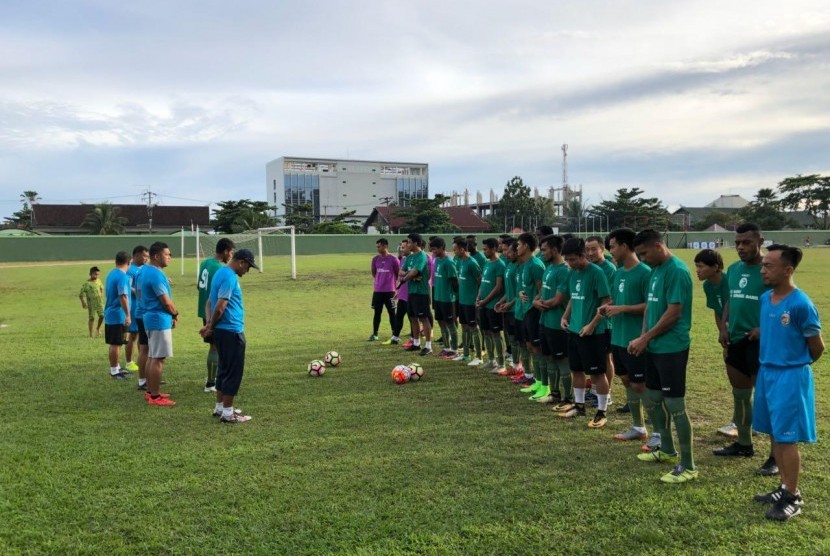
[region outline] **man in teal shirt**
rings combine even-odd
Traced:
[[[498,256],[498,244],[496,238],[488,238],[483,241],[483,251],[487,261],[483,270],[479,293],[476,303],[479,313],[479,321],[481,330],[484,336],[485,347],[489,360],[487,365],[494,374],[499,373],[504,367],[504,345],[501,338],[501,332],[503,325],[502,315],[495,313],[495,305],[502,296],[504,289],[504,277],[506,265]]]
[[[561,320],[569,299],[568,290],[568,280],[569,270],[561,254],[564,241],[559,235],[550,235],[542,237],[540,249],[546,265],[542,280],[542,287],[533,303],[540,312],[540,333],[542,341],[542,350],[547,366],[547,376],[543,377],[543,387],[547,395],[535,400],[541,403],[572,403],[572,382],[567,357],[568,334],[561,326]]]
[[[435,259],[434,282],[434,297],[435,319],[438,323],[445,341],[446,347],[438,354],[444,357],[455,357],[458,346],[458,337],[456,325],[456,316],[455,311],[457,298],[458,280],[455,264],[452,259],[447,256],[446,249],[446,244],[443,238],[435,237],[429,243],[430,249]]]
[[[546,396],[543,386],[547,371],[547,363],[542,352],[540,328],[540,310],[533,306],[533,301],[541,290],[543,276],[545,267],[543,262],[533,254],[538,244],[535,235],[526,231],[518,237],[517,244],[517,252],[518,260],[521,266],[518,275],[516,313],[517,329],[521,329],[521,337],[520,342],[525,351],[529,356],[525,361],[525,376],[529,375],[528,370],[532,370],[528,383],[521,391],[532,395],[528,398],[533,400]]]
[[[406,241],[410,253],[401,270],[403,274],[398,285],[398,290],[405,282],[408,286],[408,311],[412,332],[412,346],[405,349],[409,351],[419,351],[420,355],[424,356],[432,353],[431,339],[432,329],[432,314],[430,308],[429,265],[427,256],[420,246],[424,244],[421,234],[415,233],[409,233]],[[424,345],[421,346],[420,336],[423,330]]]
[[[477,322],[476,300],[481,279],[481,269],[477,262],[469,254],[467,250],[469,244],[467,238],[456,238],[453,245],[455,258],[458,262],[458,292],[459,312],[458,317],[462,327],[462,339],[463,353],[453,360],[466,362],[470,366],[482,366],[482,341]],[[471,346],[475,351],[475,357],[471,357]]]

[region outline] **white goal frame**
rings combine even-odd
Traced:
[[[290,236],[290,241],[291,279],[296,281],[296,255],[295,226],[276,226],[261,228],[254,230],[257,236],[258,264],[260,273],[264,273],[264,257],[262,237],[264,233],[275,231],[288,231]],[[196,266],[198,270],[200,263],[200,236],[199,229],[197,226],[196,233]]]

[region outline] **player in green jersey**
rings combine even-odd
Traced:
[[[547,395],[536,400],[541,403],[557,403],[560,411],[568,404],[572,405],[572,381],[567,358],[567,350],[568,338],[567,331],[562,329],[561,320],[569,299],[568,288],[569,269],[565,263],[561,253],[564,242],[560,235],[549,235],[542,238],[540,248],[546,266],[542,279],[542,286],[533,303],[540,312],[540,329],[542,352],[546,360],[547,370],[543,386],[547,386]]]
[[[207,310],[212,279],[216,272],[231,259],[236,248],[235,243],[227,238],[220,238],[216,245],[214,257],[204,260],[199,266],[197,286],[198,293],[197,314],[202,320],[203,326],[209,326],[208,318],[211,314]],[[204,392],[216,392],[215,383],[219,360],[217,349],[213,341],[213,335],[209,335],[202,340],[210,345],[207,357],[207,375],[204,388]]]
[[[570,269],[568,287],[570,298],[561,320],[561,329],[569,331],[568,355],[574,390],[574,406],[560,413],[561,417],[572,418],[585,416],[586,375],[590,375],[597,392],[597,413],[588,423],[589,428],[603,428],[607,421],[606,413],[610,388],[606,376],[607,352],[606,319],[598,310],[600,306],[607,304],[611,300],[609,285],[602,270],[587,259],[584,240],[573,238],[564,243],[562,253]]]
[[[646,363],[644,355],[636,356],[628,353],[628,346],[631,341],[641,335],[651,269],[638,259],[634,251],[633,243],[636,233],[632,230],[623,228],[614,230],[608,235],[610,250],[618,266],[613,275],[611,283],[612,302],[599,308],[599,312],[610,320],[612,326],[610,343],[616,371],[626,390],[626,397],[633,423],[631,428],[614,436],[616,440],[627,441],[637,440],[645,441],[647,437],[641,400],[645,390],[645,379]]]
[[[516,339],[516,324],[514,308],[516,302],[517,280],[517,265],[516,240],[512,238],[503,239],[503,252],[506,262],[504,282],[505,288],[503,297],[496,303],[495,310],[503,315],[505,335],[505,341],[510,346],[511,358],[504,371],[499,371],[500,375],[513,377],[517,382],[524,377],[520,353]]]
[[[719,253],[712,249],[703,249],[695,256],[694,261],[697,276],[699,280],[703,282],[703,289],[706,299],[707,308],[712,309],[719,337],[725,331],[722,317],[724,306],[728,300],[729,296],[728,282],[725,278],[723,259]],[[737,428],[733,421],[717,430],[718,434],[737,439],[738,435]],[[725,348],[722,352],[725,360],[727,352]]]
[[[517,252],[518,260],[521,265],[518,275],[517,298],[515,316],[521,336],[520,340],[528,357],[525,361],[525,372],[526,378],[530,376],[521,392],[531,394],[529,399],[534,400],[550,395],[549,386],[545,387],[547,372],[547,361],[542,352],[542,341],[540,331],[540,310],[532,305],[541,288],[545,265],[534,253],[537,244],[535,235],[525,231],[519,237],[517,243]]]
[[[505,357],[506,369],[513,366],[511,342],[509,338],[510,333],[507,328],[506,314],[503,314],[503,329],[502,327],[505,347]],[[507,245],[513,241],[513,237],[508,234],[500,234],[498,237],[498,251],[499,257],[505,264],[506,270],[511,260],[506,256]],[[506,371],[500,374],[507,375]]]
[[[483,253],[488,261],[482,271],[481,282],[476,304],[479,314],[479,324],[484,337],[485,347],[488,358],[486,365],[495,375],[503,369],[505,364],[504,353],[504,344],[501,337],[501,333],[503,326],[503,319],[495,310],[495,305],[502,296],[504,289],[504,277],[506,265],[498,256],[498,244],[496,238],[488,238],[483,241]]]
[[[599,236],[594,235],[587,238],[585,242],[586,248],[586,254],[589,261],[600,267],[603,271],[609,284],[609,286],[613,284],[613,280],[616,269],[613,259],[606,250],[606,240]],[[615,375],[615,366],[611,351],[611,333],[613,326],[613,322],[609,320],[605,331],[608,348],[606,367],[606,377],[609,385],[613,385],[613,379]],[[612,403],[609,396],[609,405]]]
[[[482,341],[478,326],[476,302],[481,280],[481,269],[477,262],[469,255],[468,248],[470,244],[466,238],[459,237],[454,240],[453,248],[458,267],[458,292],[459,312],[458,317],[462,327],[462,339],[463,353],[457,356],[452,360],[465,362],[470,366],[479,366],[483,364],[482,357]],[[475,355],[470,354],[474,348]]]
[[[97,331],[97,336],[101,337],[101,328],[104,322],[104,286],[100,279],[100,269],[96,266],[92,266],[89,271],[89,276],[80,289],[79,298],[83,308],[88,310],[88,321],[89,337],[93,339],[93,331],[96,314],[98,318]]]
[[[759,359],[760,313],[760,296],[771,287],[764,284],[761,275],[761,270],[763,238],[759,227],[751,223],[743,223],[736,228],[735,245],[740,260],[729,266],[726,275],[730,297],[724,306],[722,318],[724,325],[721,329],[720,340],[726,351],[726,361],[727,373],[732,390],[734,407],[733,420],[737,427],[738,437],[736,442],[713,452],[716,456],[749,457],[755,455],[752,443],[752,392],[760,365]],[[757,472],[763,475],[776,475],[778,471],[773,452]]]
[[[535,228],[534,233],[536,237],[537,241],[538,251],[535,256],[541,260],[546,267],[549,264],[543,255],[541,246],[543,238],[548,236],[553,235],[554,231],[552,227],[548,225],[540,225]]]
[[[433,303],[435,314],[435,319],[438,323],[445,341],[445,348],[438,354],[443,357],[456,357],[458,346],[458,338],[455,309],[457,299],[458,281],[456,269],[452,259],[447,255],[445,240],[439,236],[431,239],[429,245],[431,252],[435,259]]]
[[[635,235],[634,246],[637,256],[653,269],[650,276],[642,334],[629,343],[628,352],[636,358],[646,353],[646,392],[642,399],[654,427],[661,436],[661,448],[638,455],[639,460],[649,462],[676,462],[678,458],[671,431],[671,423],[675,424],[680,449],[679,462],[672,471],[662,476],[661,481],[668,483],[682,483],[698,478],[698,472],[694,465],[692,439],[692,425],[687,413],[685,401],[687,364],[689,354],[693,288],[688,267],[668,249],[659,232],[647,228]]]
[[[475,235],[467,235],[466,237],[469,256],[475,260],[478,264],[482,272],[487,262],[487,258],[482,252],[478,250],[477,245],[477,240]]]
[[[431,341],[432,337],[432,318],[429,281],[430,275],[428,257],[421,247],[425,244],[421,235],[413,232],[407,236],[407,243],[410,253],[401,269],[403,275],[400,279],[397,289],[405,282],[408,286],[408,310],[412,332],[412,345],[405,350],[409,351],[418,351],[422,357],[432,353]],[[421,339],[422,335],[424,340],[421,346]]]

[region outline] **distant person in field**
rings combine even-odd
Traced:
[[[629,343],[642,334],[651,269],[644,263],[639,260],[634,250],[635,231],[627,228],[612,230],[608,237],[611,252],[618,266],[614,273],[610,286],[612,301],[600,307],[599,312],[608,319],[612,327],[610,342],[616,372],[625,388],[627,404],[633,425],[627,431],[615,434],[614,438],[621,441],[648,441],[642,398],[645,393],[646,367],[645,353],[635,356],[628,352]],[[659,442],[659,437],[654,435],[646,449],[654,448]]]
[[[234,411],[233,402],[239,390],[244,372],[246,347],[246,339],[244,333],[244,307],[239,278],[243,276],[252,268],[257,269],[253,253],[246,248],[235,252],[227,266],[218,269],[213,278],[207,307],[210,317],[199,333],[204,339],[213,336],[213,344],[217,349],[219,357],[219,367],[216,379],[216,404],[212,415],[220,417],[222,423],[242,423],[251,419]]]
[[[526,231],[517,238],[517,252],[519,268],[517,279],[517,297],[515,314],[517,331],[517,336],[521,334],[520,341],[526,355],[524,362],[525,374],[530,375],[524,387],[519,391],[530,394],[529,400],[537,401],[549,395],[549,387],[544,386],[547,375],[547,361],[543,355],[540,322],[541,312],[532,304],[541,290],[545,266],[544,262],[533,254],[537,246],[536,236]]]
[[[130,280],[126,273],[129,267],[130,257],[126,251],[121,251],[116,254],[115,261],[115,267],[107,276],[105,283],[105,291],[106,299],[104,312],[105,328],[105,339],[109,347],[108,353],[110,368],[110,377],[117,380],[126,380],[126,373],[119,367],[120,351],[125,342],[125,334],[131,322],[130,317]]]
[[[642,399],[656,432],[660,432],[661,442],[659,449],[639,454],[638,459],[645,462],[657,462],[676,463],[678,458],[672,435],[671,424],[675,425],[680,449],[679,462],[672,471],[662,476],[661,481],[668,483],[682,483],[699,478],[693,456],[693,433],[685,402],[687,365],[689,354],[693,290],[688,267],[667,248],[660,233],[652,229],[646,229],[636,235],[634,241],[635,252],[641,260],[651,268],[644,320],[643,333],[629,343],[628,352],[636,358],[646,353],[646,391]]]
[[[505,368],[504,344],[501,335],[503,327],[503,316],[495,311],[495,305],[502,297],[504,290],[504,277],[506,265],[498,256],[498,241],[494,238],[483,239],[483,253],[487,261],[482,271],[481,281],[476,305],[479,312],[479,325],[482,332],[488,359],[486,366],[496,375]]]
[[[729,288],[724,271],[724,263],[721,254],[712,249],[703,249],[695,255],[694,262],[697,276],[699,280],[703,281],[703,289],[706,300],[706,307],[712,309],[719,338],[723,334],[727,334],[723,320],[723,309],[729,298]],[[736,439],[738,438],[737,428],[734,422],[731,422],[718,430],[719,434]],[[724,347],[723,354],[725,360],[727,355],[727,351]]]
[[[147,248],[142,245],[138,245],[133,249],[131,262],[127,272],[130,282],[130,301],[131,321],[128,329],[127,342],[125,347],[126,371],[140,371],[139,367],[133,357],[139,334],[137,318],[134,313],[137,306],[135,290],[136,279],[142,267],[147,261],[149,257]]]
[[[458,346],[458,335],[456,323],[455,304],[457,297],[458,279],[453,261],[447,256],[445,240],[439,236],[430,240],[430,248],[435,260],[434,283],[434,299],[435,319],[438,323],[445,341],[445,348],[438,354],[443,357],[456,357]]]
[[[408,315],[408,285],[398,283],[396,294],[395,293],[396,307],[392,338],[381,343],[383,345],[398,345],[401,341],[400,337]],[[402,268],[409,253],[408,242],[402,241],[398,248],[398,256],[400,265]],[[412,339],[411,338],[401,346],[406,348],[412,345]],[[403,278],[404,272],[399,270],[398,279]]]
[[[412,332],[412,345],[406,350],[411,351],[419,351],[422,356],[432,353],[432,347],[431,343],[432,333],[431,319],[432,320],[429,282],[429,264],[426,254],[421,247],[424,243],[420,233],[410,233],[407,238],[409,254],[402,268],[403,275],[398,285],[407,284],[409,297],[408,310]],[[423,346],[420,340],[423,336]]]
[[[173,356],[173,346],[172,329],[176,326],[179,314],[173,302],[169,281],[163,271],[170,264],[171,256],[167,243],[157,242],[152,244],[149,251],[150,261],[142,270],[140,279],[143,314],[143,322],[148,338],[148,355],[146,367],[147,391],[145,398],[150,406],[174,406],[175,402],[167,394],[160,392],[165,360]]]
[[[397,257],[388,252],[388,239],[381,238],[376,241],[377,254],[371,260],[371,271],[374,281],[374,287],[371,305],[374,312],[373,321],[373,331],[368,340],[375,341],[379,339],[378,334],[384,306],[388,314],[392,336],[396,336],[395,331],[395,308],[394,299],[396,290],[395,286],[400,269],[400,263]]]
[[[524,379],[524,372],[521,368],[521,360],[516,342],[516,323],[514,311],[514,306],[516,302],[517,284],[517,272],[515,244],[515,238],[503,238],[503,253],[506,263],[504,281],[504,294],[496,304],[495,310],[503,316],[505,342],[510,346],[511,358],[509,362],[505,360],[506,366],[504,371],[500,371],[499,375],[513,377],[516,382]]]
[[[220,238],[216,244],[214,257],[206,259],[200,264],[197,285],[198,295],[197,314],[202,320],[203,326],[207,324],[207,318],[210,314],[207,307],[211,284],[213,278],[217,271],[227,264],[233,255],[236,247],[234,242],[227,238]],[[216,375],[219,364],[219,357],[216,347],[213,342],[213,336],[209,335],[202,340],[210,345],[206,363],[207,373],[204,388],[204,392],[215,392]]]
[[[771,435],[775,457],[781,476],[781,487],[769,493],[756,496],[755,501],[774,505],[765,513],[768,519],[785,521],[800,514],[803,502],[799,489],[800,459],[798,442],[813,443],[817,442],[814,385],[811,365],[821,357],[824,348],[818,312],[809,297],[793,284],[793,275],[802,258],[801,249],[784,245],[770,245],[763,259],[761,273],[764,284],[772,288],[760,296],[760,366],[755,388],[755,402],[753,412],[753,426],[757,431]]]
[[[104,323],[104,286],[100,279],[100,270],[96,265],[90,268],[88,278],[81,287],[79,297],[83,308],[88,310],[88,323],[89,337],[93,338],[93,330],[96,330],[95,336],[101,336],[101,328]],[[96,315],[98,320],[96,328],[95,323]]]
[[[734,443],[713,451],[714,455],[725,457],[751,457],[755,454],[752,439],[752,392],[760,364],[759,360],[760,310],[760,296],[771,287],[763,282],[761,272],[763,238],[759,227],[752,223],[743,223],[736,228],[735,246],[740,260],[730,265],[726,272],[729,294],[723,309],[720,343],[726,350],[726,367],[733,397],[733,420],[737,428],[738,438]],[[762,475],[776,475],[778,470],[772,450],[767,460],[756,472]]]
[[[568,290],[570,297],[560,323],[563,330],[569,330],[568,355],[574,390],[574,407],[561,411],[560,416],[566,418],[585,417],[586,376],[590,376],[592,383],[597,392],[597,412],[587,424],[589,428],[603,428],[607,422],[607,410],[610,387],[606,375],[607,366],[608,338],[606,334],[607,319],[597,310],[611,301],[609,284],[602,270],[587,259],[585,242],[577,237],[563,243],[562,254],[570,270],[568,277]]]
[[[478,326],[476,303],[481,277],[481,268],[473,257],[469,255],[468,249],[472,243],[465,238],[456,238],[453,246],[455,258],[458,262],[458,292],[459,312],[458,317],[462,327],[462,337],[461,346],[464,350],[452,360],[464,362],[471,366],[479,366],[483,364],[482,357],[482,341]],[[470,353],[474,349],[474,354]]]

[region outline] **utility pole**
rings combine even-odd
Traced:
[[[385,206],[388,207],[390,202],[393,200],[393,197],[389,196],[385,197],[383,197],[378,200],[383,203],[384,203]]]
[[[149,233],[152,234],[153,228],[153,216],[152,216],[154,204],[152,199],[157,195],[152,192],[150,186],[147,186],[147,190],[143,192],[141,196],[142,200],[146,199],[147,206],[148,222]]]

